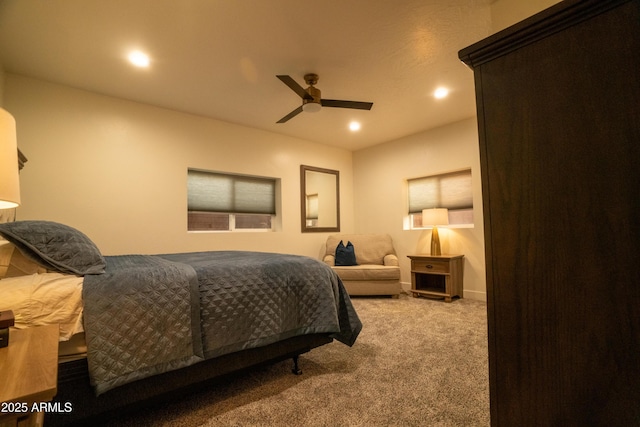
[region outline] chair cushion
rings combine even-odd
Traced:
[[[391,280],[400,280],[400,268],[395,266],[387,266],[366,264],[368,265],[348,266],[338,266],[332,267],[334,270],[342,280],[353,281]]]

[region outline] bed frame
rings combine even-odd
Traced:
[[[298,356],[315,348],[334,341],[326,334],[314,334],[294,337],[262,347],[244,350],[201,362],[178,370],[165,373],[124,385],[96,397],[89,381],[86,358],[59,364],[58,389],[54,402],[60,402],[63,409],[68,401],[74,409],[68,413],[46,413],[45,422],[46,427],[98,424],[115,415],[122,416],[123,413],[137,411],[147,405],[171,400],[177,396],[182,396],[186,393],[206,386],[208,382],[248,368],[264,364],[268,364],[292,358],[293,362],[292,373],[301,374],[298,364]]]

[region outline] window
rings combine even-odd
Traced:
[[[471,169],[459,171],[408,180],[408,187],[410,228],[422,228],[422,210],[429,208],[448,208],[450,226],[456,227],[473,226],[473,201]]]
[[[188,169],[188,231],[195,231],[271,230],[273,218],[275,214],[276,186],[276,179]]]

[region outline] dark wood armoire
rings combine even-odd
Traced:
[[[486,252],[491,411],[492,426],[640,426],[640,0],[567,0],[459,52],[460,59],[473,69],[476,89],[481,165]]]

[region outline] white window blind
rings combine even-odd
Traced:
[[[306,219],[310,220],[314,219],[318,219],[319,213],[318,194],[310,194],[306,196],[306,204],[307,202],[306,211]]]
[[[465,209],[473,208],[473,202],[471,180],[471,169],[462,171],[413,179],[408,181],[409,196],[409,213],[413,214],[420,213],[423,209],[434,208],[446,208],[450,210]]]
[[[245,176],[195,170],[189,169],[188,174],[188,211],[254,214],[275,214],[275,179]]]
[[[473,198],[471,169],[466,170],[453,172],[408,180],[409,213],[412,217],[413,227],[421,227],[421,213],[423,209],[436,208],[447,208],[449,212],[449,221],[450,225],[461,224],[473,224]]]

